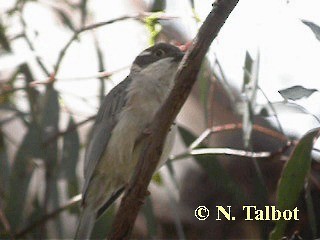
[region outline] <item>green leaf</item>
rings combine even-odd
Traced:
[[[314,34],[318,41],[319,40],[320,42],[320,27],[314,23],[309,21],[303,20],[301,21],[310,28]]]
[[[98,71],[101,72],[105,70],[105,68],[104,57],[103,52],[99,44],[98,40],[95,39],[94,44],[95,42],[95,46],[98,62]],[[100,77],[99,79],[100,83],[99,92],[100,104],[101,106],[103,102],[105,97],[105,77]]]
[[[193,10],[195,7],[194,0],[190,0],[190,3]]]
[[[2,129],[0,129],[0,201],[6,199],[6,195],[8,192],[9,184],[10,168],[5,141]]]
[[[175,175],[174,169],[171,161],[167,161],[165,166],[169,169],[168,170],[169,175],[168,175],[170,182],[172,182],[175,189],[173,192],[172,189],[166,184],[164,187],[168,196],[169,202],[168,200],[171,216],[172,216],[175,227],[176,228],[177,236],[180,239],[186,239],[181,218],[178,211],[178,203],[174,196],[174,191],[175,191],[179,192],[179,186],[177,181]]]
[[[245,62],[244,69],[243,84],[242,88],[242,92],[245,92],[245,88],[247,84],[249,84],[251,80],[251,76],[252,70],[253,60],[249,53],[247,52],[249,51],[246,51]]]
[[[206,120],[208,117],[208,95],[210,91],[211,83],[210,78],[211,80],[211,72],[210,63],[209,63],[207,58],[205,58],[201,66],[201,68],[198,77],[200,92],[200,100],[204,108],[204,109],[206,116]]]
[[[31,124],[29,129],[22,142],[22,143],[17,152],[14,160],[11,172],[9,190],[7,203],[5,211],[8,217],[11,226],[13,230],[17,230],[21,223],[24,212],[24,208],[27,197],[30,182],[34,168],[34,164],[33,159],[43,156],[43,152],[42,152],[40,147],[41,143],[41,134],[39,128],[35,124]]]
[[[69,15],[62,9],[55,7],[53,7],[54,10],[60,19],[62,23],[72,31],[75,32],[76,30],[73,22],[71,16],[67,16]]]
[[[152,47],[154,45],[156,41],[158,36],[160,33],[162,29],[162,27],[158,21],[159,17],[164,13],[162,12],[154,12],[149,16],[145,18],[145,24],[150,33],[150,38],[149,42]]]
[[[146,198],[146,201],[142,208],[142,211],[146,219],[147,226],[148,232],[148,238],[153,238],[157,236],[157,224],[155,215],[153,210],[153,206],[150,196]]]
[[[192,10],[193,16],[194,17],[196,22],[199,23],[201,23],[201,19],[200,16],[196,11],[194,7],[195,6],[192,6]],[[193,3],[192,5],[194,5]]]
[[[26,64],[22,64],[20,67],[20,71],[25,77],[25,85],[27,88],[26,93],[27,91],[28,98],[28,102],[32,119],[33,122],[38,122],[39,104],[39,93],[36,89],[28,87],[31,82],[35,81],[35,79],[28,65]]]
[[[242,115],[243,115],[243,138],[245,147],[248,148],[250,143],[252,131],[253,119],[254,114],[253,110],[256,104],[256,94],[258,87],[258,83],[259,61],[259,54],[258,52],[256,62],[252,59],[248,52],[246,52],[244,71],[243,82],[242,92],[245,96],[244,103],[244,107]]]
[[[186,146],[189,146],[195,141],[196,137],[196,136],[187,129],[186,128],[181,126],[180,124],[178,127],[179,133],[181,136]],[[202,144],[201,144],[197,147],[201,148],[206,147]]]
[[[153,182],[160,186],[164,185],[163,184],[163,181],[160,173],[158,172],[157,172],[153,175],[152,180]]]
[[[2,21],[0,21],[0,50],[2,47],[5,51],[10,52],[11,50],[9,41],[7,37],[6,36],[6,29],[4,25],[3,26]]]
[[[76,175],[76,168],[78,163],[80,147],[80,141],[78,132],[75,128],[75,130],[71,131],[64,135],[63,140],[62,158],[61,160],[59,173],[61,177],[67,180],[68,197],[70,198],[75,195],[79,193],[78,179]],[[69,122],[67,130],[68,129],[74,126],[75,124],[73,117],[70,117],[70,118]]]
[[[94,226],[90,239],[105,239],[107,235],[108,232],[110,231],[113,219],[113,217],[115,213],[115,207],[114,203],[112,206],[108,208],[108,210],[104,212],[100,218],[98,218]]]
[[[43,158],[45,166],[45,195],[44,197],[48,207],[45,211],[46,212],[60,206],[60,200],[59,193],[57,188],[58,172],[58,145],[57,138],[52,138],[59,130],[58,126],[59,124],[59,113],[60,109],[58,97],[58,93],[52,85],[48,85],[45,93],[43,99],[43,105],[40,117],[41,121],[42,141],[45,142],[49,139],[54,139],[44,146],[42,144],[41,147],[44,148],[44,156]],[[60,216],[59,216],[53,220],[53,224],[52,228],[60,229],[62,228],[58,227],[62,225]],[[58,231],[53,231],[59,235],[55,236],[49,236],[51,237],[58,238],[62,233]]]
[[[300,194],[303,189],[306,179],[310,171],[311,163],[311,151],[314,143],[315,137],[319,134],[320,128],[317,128],[310,131],[304,135],[295,148],[291,155],[289,160],[286,164],[283,171],[278,187],[277,197],[278,201],[277,207],[280,211],[289,210],[293,210],[296,204]],[[278,239],[282,238],[287,225],[287,221],[281,219],[276,222],[275,228],[273,230],[270,235],[270,239]]]
[[[87,10],[87,6],[88,0],[81,0],[80,6],[81,14],[81,25],[83,26],[85,25],[88,13]]]
[[[314,206],[312,197],[310,189],[310,185],[308,185],[307,189],[306,187],[305,199],[307,207],[308,218],[310,225],[309,223],[313,236],[313,238],[316,239],[317,237],[317,223],[315,214],[316,212]]]
[[[59,121],[59,114],[60,108],[58,98],[58,92],[50,85],[46,90],[45,94],[43,97],[43,104],[40,118],[41,118],[40,124],[42,131],[42,141],[45,142],[53,137],[59,131],[58,127]],[[54,172],[57,168],[57,151],[58,153],[57,139],[55,138],[48,143],[45,147],[45,154],[44,159],[46,166],[46,171]]]
[[[286,100],[294,100],[292,101],[298,100],[302,98],[307,98],[313,94],[315,92],[319,90],[315,89],[309,89],[299,85],[295,85],[297,86],[294,86],[284,89],[278,91],[282,97]]]
[[[164,11],[166,6],[166,1],[164,0],[154,0],[153,3],[151,10],[151,12],[153,12]]]
[[[199,165],[206,171],[209,177],[215,184],[217,188],[220,191],[228,193],[230,196],[230,204],[235,203],[239,204],[240,203],[245,202],[246,198],[244,193],[242,189],[234,181],[225,170],[221,165],[217,159],[211,155],[204,154],[204,155],[193,156],[194,158]],[[184,128],[178,125],[179,132],[186,146],[189,146],[196,138],[191,132]],[[205,147],[203,144],[198,147]]]

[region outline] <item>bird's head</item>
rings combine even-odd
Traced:
[[[132,65],[131,72],[132,74],[144,72],[145,74],[149,74],[153,75],[162,74],[166,73],[171,74],[175,73],[180,62],[184,55],[184,54],[179,48],[169,44],[165,43],[159,43],[146,49],[137,56]]]

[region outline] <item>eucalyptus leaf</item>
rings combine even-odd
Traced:
[[[79,135],[77,129],[74,130],[67,133],[63,136],[63,145],[61,162],[59,166],[59,176],[67,181],[67,192],[69,199],[79,193],[79,186],[78,179],[76,173],[76,168],[79,160],[80,142]],[[70,117],[69,122],[67,129],[72,128],[75,124],[73,117]],[[72,213],[78,212],[79,209],[75,206],[69,208]]]
[[[153,238],[157,236],[157,223],[153,208],[153,205],[150,197],[151,196],[147,197],[145,203],[142,207],[142,211],[146,219],[147,226],[148,232],[148,238]]]
[[[294,86],[284,89],[278,91],[282,97],[286,100],[291,100],[295,101],[300,99],[302,98],[306,98],[313,94],[315,92],[319,90],[315,89],[309,89],[299,85],[295,85],[297,86]]]
[[[206,115],[206,119],[208,119],[209,114],[208,113],[208,104],[208,95],[210,91],[210,88],[211,84],[210,79],[212,76],[211,71],[210,64],[207,58],[205,58],[201,66],[200,72],[199,72],[198,76],[200,95],[200,99],[202,104],[204,108],[204,111]]]
[[[256,107],[256,111],[259,112],[258,114],[265,117],[278,115],[283,114],[309,114],[309,113],[306,109],[301,106],[291,102],[274,102],[276,103],[272,103],[272,107],[271,108],[269,104],[261,105],[260,105]]]
[[[95,223],[90,239],[106,239],[106,236],[109,231],[110,231],[113,219],[113,217],[115,213],[115,207],[114,203],[112,206],[108,208],[108,210],[103,213],[97,220]]]
[[[49,143],[44,146],[43,145],[40,147],[44,147],[45,154],[43,159],[45,163],[46,171],[50,172],[49,176],[55,179],[57,167],[58,153],[57,139],[52,137],[59,131],[58,127],[59,121],[59,110],[60,110],[57,91],[50,85],[46,90],[45,94],[43,98],[43,103],[41,115],[41,123],[40,121],[42,132],[42,141],[45,142],[49,139],[53,139]]]
[[[162,27],[158,20],[159,20],[159,17],[164,13],[160,12],[154,12],[149,16],[145,18],[145,24],[150,34],[150,37],[149,42],[150,46],[153,46],[155,43],[159,35],[162,30]]]
[[[13,230],[17,230],[17,229],[21,224],[23,219],[24,209],[27,197],[30,182],[33,172],[35,165],[33,161],[36,158],[43,156],[43,150],[39,147],[41,144],[41,133],[39,129],[35,124],[31,124],[26,135],[25,135],[23,140],[15,156],[11,171],[9,187],[8,195],[7,204],[5,211],[8,217],[10,223]]]
[[[0,21],[0,51],[1,49],[1,48],[8,52],[12,51],[11,50],[9,40],[6,35],[6,28],[2,23],[2,21]]]
[[[87,9],[88,5],[87,2],[88,4],[88,0],[81,0],[80,6],[81,14],[81,23],[83,27],[85,25],[88,13]]]
[[[1,200],[6,199],[6,196],[8,192],[9,184],[10,168],[9,161],[7,153],[7,149],[6,147],[4,134],[3,133],[1,128],[0,130],[0,203],[1,201]]]
[[[166,7],[166,1],[162,0],[154,0],[151,8],[151,12],[153,12],[164,11]]]
[[[316,38],[320,41],[320,27],[314,23],[306,20],[302,20],[302,22],[310,28],[314,34]]]
[[[243,85],[242,89],[244,105],[242,116],[243,128],[243,137],[244,145],[247,149],[250,144],[253,126],[254,118],[253,119],[254,113],[253,109],[255,108],[256,104],[256,97],[258,86],[259,61],[260,56],[258,51],[256,62],[253,60],[248,52],[246,52],[243,81]]]
[[[53,7],[54,10],[63,24],[67,27],[74,32],[75,30],[76,32],[76,29],[72,20],[71,16],[67,16],[69,15],[62,9],[55,7]]]
[[[311,151],[314,143],[315,137],[319,134],[320,128],[317,128],[310,131],[304,135],[296,146],[291,155],[283,170],[278,187],[277,192],[277,207],[280,211],[289,210],[293,210],[295,207],[300,194],[303,189],[305,182],[308,177],[310,171],[311,163]],[[281,239],[285,231],[287,223],[282,217],[281,219],[277,221],[275,226],[273,230],[270,235],[270,239]]]
[[[251,81],[251,76],[253,63],[253,59],[252,58],[248,52],[247,50],[246,52],[244,68],[243,84],[242,88],[242,92],[245,92],[246,85],[248,85]]]
[[[41,113],[40,118],[41,120],[40,125],[42,129],[42,141],[45,142],[49,139],[53,139],[49,143],[45,145],[41,144],[42,145],[38,147],[44,148],[44,156],[43,158],[45,166],[45,191],[44,202],[45,212],[52,210],[60,206],[60,200],[59,193],[57,189],[58,172],[58,145],[57,138],[52,138],[59,130],[58,126],[59,124],[59,113],[60,109],[58,97],[58,93],[51,84],[46,89],[43,99],[43,104]],[[49,226],[57,230],[61,225],[61,220],[59,215],[58,217],[54,219],[53,225]],[[62,235],[60,231],[54,231],[57,235],[51,236],[57,238]]]
[[[152,180],[153,182],[160,186],[164,185],[163,184],[163,180],[161,174],[158,172],[157,172],[153,175]]]
[[[101,72],[105,70],[105,65],[103,52],[98,41],[96,39],[95,42],[95,47],[97,56],[98,64],[98,71]],[[104,77],[100,77],[99,79],[100,83],[99,92],[100,104],[101,106],[105,97],[105,79]]]

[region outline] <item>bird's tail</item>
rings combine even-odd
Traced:
[[[80,217],[80,218],[75,236],[75,239],[79,239],[83,240],[86,239],[90,239],[90,236],[93,229],[96,217],[96,212],[89,207],[85,207],[87,208],[84,208]]]

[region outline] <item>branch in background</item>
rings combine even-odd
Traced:
[[[278,150],[274,152],[252,152],[243,150],[227,148],[204,148],[189,150],[181,154],[175,155],[170,157],[170,160],[179,160],[184,158],[189,157],[200,155],[227,155],[243,157],[252,158],[269,158],[282,154],[291,146],[292,146],[292,142],[287,142],[287,144]]]
[[[150,134],[146,135],[146,147],[140,155],[139,161],[136,167],[135,172],[126,190],[119,209],[116,215],[109,235],[109,239],[129,239],[137,216],[147,192],[147,188],[151,180],[153,174],[158,164],[166,136],[173,122],[192,89],[199,71],[203,59],[213,40],[217,35],[227,18],[238,2],[238,0],[219,0],[214,3],[212,10],[201,27],[192,45],[181,63],[175,78],[175,85],[169,96],[163,105],[157,112],[148,131]]]
[[[82,197],[82,195],[80,194],[78,195],[77,195],[72,198],[64,205],[50,213],[42,217],[42,218],[28,226],[26,228],[14,235],[14,238],[19,239],[23,238],[26,234],[27,234],[38,227],[41,226],[51,219],[56,217],[59,214],[65,210],[71,207],[81,201]]]
[[[13,93],[20,90],[26,90],[29,88],[27,87],[22,87],[12,88],[12,86],[8,85],[5,85],[1,86],[2,91],[1,92],[0,97],[5,96],[5,95]]]
[[[84,120],[77,123],[69,127],[64,131],[62,131],[58,132],[51,137],[43,143],[43,146],[47,146],[48,145],[52,142],[56,140],[56,139],[65,135],[75,130],[80,126],[85,124],[86,123],[95,119],[96,115],[93,115]]]
[[[226,124],[218,126],[215,126],[211,128],[205,130],[188,148],[190,151],[198,146],[207,138],[212,134],[219,133],[225,131],[240,129],[242,129],[242,123],[229,123],[231,124]],[[288,142],[288,138],[284,135],[278,132],[260,125],[254,124],[253,129],[266,135],[285,142]]]
[[[45,80],[40,80],[34,81],[29,83],[27,87],[20,87],[14,88],[10,85],[5,85],[7,84],[2,85],[0,89],[2,90],[0,94],[0,97],[9,94],[22,90],[27,90],[30,88],[34,88],[38,86],[39,85],[46,85],[51,84],[54,78],[52,76]],[[107,71],[100,72],[95,75],[89,76],[69,78],[55,78],[56,80],[71,81],[86,80],[94,78],[108,78],[115,74],[128,68],[128,66],[126,66],[109,72]],[[6,82],[9,80],[5,79],[0,79],[0,82]],[[21,77],[22,80],[26,77]]]
[[[154,13],[150,13],[144,12],[146,13],[141,13],[137,14],[127,15],[110,20],[90,25],[83,27],[76,31],[60,52],[56,63],[54,69],[54,75],[58,75],[57,74],[61,65],[61,63],[67,51],[73,42],[77,39],[80,34],[86,31],[91,30],[107,25],[120,21],[131,19],[139,20],[143,20],[145,18],[149,16]],[[167,20],[175,18],[177,17],[172,16],[168,16],[164,14],[158,18],[162,20]]]

